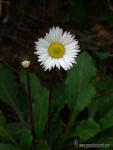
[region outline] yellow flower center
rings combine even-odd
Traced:
[[[63,57],[63,56],[65,52],[64,46],[58,42],[55,42],[51,44],[48,49],[49,55],[53,58],[59,58]]]

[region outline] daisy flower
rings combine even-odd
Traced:
[[[65,70],[67,70],[71,68],[76,61],[76,57],[77,57],[79,50],[80,52],[78,42],[75,38],[75,36],[71,35],[70,32],[65,31],[64,33],[61,28],[57,27],[51,27],[48,34],[47,32],[44,38],[39,38],[37,42],[34,43],[36,44],[35,47],[36,51],[35,54],[37,55],[38,59],[38,60],[45,70],[50,70],[55,67],[59,69],[62,68]]]

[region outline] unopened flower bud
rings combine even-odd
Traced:
[[[30,67],[30,60],[23,60],[21,63],[22,67],[26,69]]]

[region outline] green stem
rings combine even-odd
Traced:
[[[48,106],[48,118],[47,131],[47,139],[49,145],[50,143],[51,135],[51,131],[52,117],[52,91],[50,89],[49,93]]]
[[[35,126],[33,116],[32,102],[31,94],[30,83],[30,78],[29,69],[27,69],[26,72],[27,85],[28,97],[28,112],[29,110],[28,114],[29,112],[28,116],[30,116],[30,124],[32,132],[33,139],[32,142],[32,150],[36,149],[34,148],[35,146]]]

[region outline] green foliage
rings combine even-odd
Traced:
[[[23,131],[20,138],[20,147],[22,150],[26,150],[24,149],[29,150],[30,150],[32,145],[32,137],[31,133],[27,130],[23,130]]]
[[[84,120],[79,123],[79,125],[77,125],[76,129],[73,133],[73,137],[75,135],[76,136],[80,136],[78,137],[82,140],[86,140],[90,139],[90,138],[95,136],[100,130],[99,124],[93,120],[91,119],[87,119],[89,120]]]
[[[0,111],[0,126],[4,127],[6,123],[6,118],[4,116],[2,111]]]
[[[48,92],[46,88],[45,90],[44,86],[43,88],[39,80],[35,74],[34,73],[30,73],[31,90],[32,97],[34,101],[33,102],[33,106],[34,114],[35,124],[38,138],[42,138],[40,137],[44,135],[44,131],[46,126],[47,119],[48,109]],[[24,82],[25,87],[27,86],[26,83],[27,85],[26,80],[26,73],[23,69],[20,74],[21,80],[23,84]]]
[[[0,128],[0,135],[1,137],[6,139],[13,143],[15,145],[16,145],[16,141],[15,140],[8,132],[5,128],[1,127]]]
[[[39,145],[36,150],[50,150],[49,146],[48,145],[45,141],[42,141]]]
[[[101,118],[105,116],[103,115],[105,115],[111,110],[109,110],[110,108],[113,104],[113,95],[111,92],[110,94],[98,97],[92,101],[92,102],[89,106],[89,113],[90,117],[95,118],[98,112],[98,118],[95,119],[99,119]],[[96,83],[96,87],[98,91],[104,91],[108,90],[108,91],[112,89],[113,87],[113,81],[109,81],[104,80],[100,81]],[[99,95],[98,93],[97,95]]]
[[[20,149],[13,146],[9,144],[0,144],[0,150],[20,150]]]
[[[66,104],[65,91],[65,84],[63,84],[59,85],[53,92],[53,95],[52,96],[53,102],[52,102],[54,110],[53,108],[53,114],[54,120],[56,120],[61,110],[61,108],[62,110],[65,104]]]
[[[21,120],[23,120],[23,118],[22,114],[23,110],[20,109],[23,108],[23,107],[25,101],[24,97],[25,99],[24,95],[23,97],[17,94],[20,92],[20,88],[15,78],[10,69],[5,66],[6,65],[0,64],[0,97],[2,101],[3,101],[12,107],[15,111],[20,119]],[[20,103],[23,104],[22,106],[22,107],[20,107]],[[25,106],[24,108],[24,112],[25,110]],[[20,102],[24,102],[22,103]]]
[[[104,91],[113,89],[113,81],[103,80],[95,81],[96,71],[96,67],[95,67],[91,57],[87,52],[82,52],[77,59],[77,63],[72,69],[68,71],[67,76],[64,82],[53,90],[52,95],[52,116],[51,141],[51,148],[55,147],[55,150],[59,149],[60,150],[73,143],[73,138],[79,137],[79,140],[83,143],[108,143],[112,146],[112,142],[113,136],[110,134],[113,133],[113,118],[112,120],[113,113],[112,109],[110,109],[113,104],[113,94],[111,93],[100,97],[100,91]],[[14,75],[9,68],[2,64],[0,65],[1,71],[0,69],[1,74],[0,81],[1,81],[0,88],[0,99],[10,106],[15,111],[19,118],[17,122],[12,121],[8,122],[2,111],[0,111],[0,150],[30,150],[32,146],[32,141],[33,137],[30,125],[28,121],[23,121],[26,117],[25,112],[27,112],[27,105],[26,101],[28,92],[27,93],[27,89],[26,70],[21,69],[19,76],[21,80],[17,82]],[[40,81],[35,73],[30,72],[30,82],[31,94],[33,102],[32,105],[35,125],[36,131],[36,150],[50,150],[50,147],[47,143],[45,136],[47,123],[48,113],[48,98],[49,94],[48,90],[41,85]],[[97,54],[100,61],[101,60],[105,60],[107,54]],[[82,118],[80,114],[87,110],[87,116]],[[61,111],[64,111],[68,116],[63,117]],[[65,104],[69,110],[65,112]],[[20,89],[21,85],[25,86]],[[22,105],[26,102],[26,106]],[[23,101],[25,102],[19,102],[19,100]]]
[[[61,126],[61,120],[60,113],[61,111],[64,107],[66,103],[65,94],[65,84],[63,84],[59,85],[53,92],[52,97],[52,109],[53,107],[52,112],[52,118],[53,116],[52,125],[53,123],[52,132],[52,136],[51,140],[54,145],[54,142],[58,139],[61,134],[61,129],[62,131]]]
[[[107,128],[109,128],[113,126],[113,117],[112,119],[113,115],[113,110],[111,110],[106,114],[105,115],[105,116],[99,120],[101,128],[101,130],[103,130]]]
[[[72,123],[79,113],[80,111],[84,110],[84,108],[88,106],[88,105],[91,101],[91,99],[95,94],[96,93],[93,81],[93,76],[94,78],[96,74],[96,70],[93,64],[90,56],[85,52],[79,56],[77,61],[77,65],[76,65],[69,71],[68,76],[66,80],[66,97],[68,101],[68,103],[70,107],[72,114],[70,122],[70,124]]]

